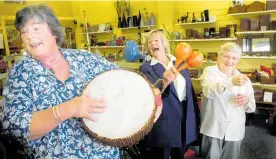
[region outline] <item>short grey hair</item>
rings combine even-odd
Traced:
[[[218,53],[218,56],[223,55],[225,53],[230,52],[234,52],[240,55],[241,57],[242,51],[240,47],[240,46],[233,42],[226,42],[225,44],[221,45],[220,49]]]
[[[61,43],[63,39],[63,33],[61,25],[55,14],[51,8],[46,5],[38,4],[40,5],[32,5],[25,7],[17,12],[14,24],[16,28],[19,32],[30,19],[35,19],[40,21],[38,22],[43,22],[47,23],[51,30],[52,34],[56,36],[57,37],[56,40],[57,44],[61,44]]]

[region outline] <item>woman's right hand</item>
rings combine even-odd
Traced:
[[[238,74],[240,75],[233,76],[232,79],[232,84],[235,86],[243,86],[249,79],[246,75],[242,74]]]
[[[177,75],[177,71],[175,67],[173,65],[172,67],[166,70],[163,74],[164,81],[166,85],[168,85],[176,79]]]
[[[73,117],[84,118],[86,118],[93,121],[97,121],[97,119],[94,114],[96,113],[100,113],[105,112],[105,105],[104,100],[100,99],[94,99],[88,96],[79,96],[81,97],[76,97],[71,100],[67,103],[69,106],[73,115]]]

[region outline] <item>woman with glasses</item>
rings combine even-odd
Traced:
[[[241,141],[244,137],[245,131],[245,112],[254,112],[256,107],[253,88],[249,78],[245,75],[240,73],[236,68],[236,66],[241,56],[241,49],[236,43],[228,42],[221,46],[219,53],[218,51],[217,65],[205,68],[201,77],[201,86],[203,94],[201,104],[201,124],[200,131],[203,135],[202,140],[202,155],[204,159],[239,159]]]

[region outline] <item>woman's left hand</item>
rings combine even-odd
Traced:
[[[243,107],[247,104],[249,99],[248,100],[248,95],[244,94],[238,94],[236,97],[236,102],[239,107]]]
[[[154,122],[156,122],[160,115],[161,115],[163,106],[162,101],[161,93],[159,89],[155,88],[153,88],[155,96],[155,102],[157,109],[155,115]]]

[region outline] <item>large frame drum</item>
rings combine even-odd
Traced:
[[[136,143],[150,131],[153,125],[156,109],[155,97],[154,94],[153,89],[149,81],[142,75],[140,73],[124,69],[117,69],[113,70],[110,70],[96,76],[87,86],[82,95],[90,96],[94,98],[101,98],[105,100],[106,110],[105,112],[96,114],[98,121],[94,122],[86,118],[82,118],[83,126],[90,136],[108,145],[119,147],[131,146]]]

